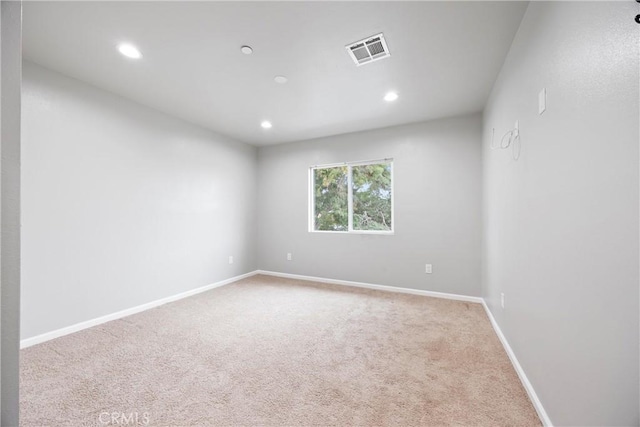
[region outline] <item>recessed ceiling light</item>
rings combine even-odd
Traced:
[[[241,52],[246,55],[248,55],[252,54],[253,50],[250,46],[245,45],[241,47]]]
[[[271,122],[265,120],[261,123],[261,127],[265,129],[269,129],[273,127],[272,126]]]
[[[389,92],[384,96],[384,100],[388,102],[391,102],[396,100],[397,98],[398,100],[398,94],[395,92]]]
[[[142,57],[141,52],[136,47],[132,45],[127,43],[123,43],[118,46],[118,49],[121,54],[129,58],[136,59],[138,59]]]
[[[279,75],[274,77],[274,81],[277,83],[282,84],[286,83],[289,80],[284,76]]]

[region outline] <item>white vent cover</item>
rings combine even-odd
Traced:
[[[376,61],[390,56],[386,42],[382,33],[375,35],[346,46],[347,51],[351,57],[358,66]]]

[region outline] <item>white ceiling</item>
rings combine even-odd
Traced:
[[[254,145],[268,145],[481,111],[517,29],[527,4],[519,1],[473,2],[24,2],[24,55],[27,59],[165,112]],[[392,57],[356,68],[345,49],[344,45],[380,32],[384,33]],[[142,51],[143,58],[136,61],[122,57],[115,48],[120,42],[132,42]],[[392,104],[381,99],[388,90],[398,91],[400,98]],[[282,86],[273,81],[275,75],[285,75],[290,81]],[[253,55],[242,55],[240,47],[246,44],[254,47]],[[260,122],[266,119],[273,123],[273,129],[261,129]]]

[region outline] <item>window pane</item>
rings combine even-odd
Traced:
[[[391,205],[391,164],[389,163],[367,165],[357,166],[352,166],[353,198],[353,230],[392,230]]]
[[[314,229],[326,231],[348,231],[348,169],[345,165],[340,167],[314,169]]]

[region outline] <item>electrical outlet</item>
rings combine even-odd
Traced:
[[[291,261],[292,259],[292,253],[287,253],[287,261]]]
[[[426,264],[425,269],[425,273],[428,274],[432,274],[432,264]]]
[[[234,261],[233,256],[229,256],[229,259],[228,260],[229,264],[233,264]]]
[[[504,310],[505,306],[505,294],[503,293],[501,293],[501,306]]]

